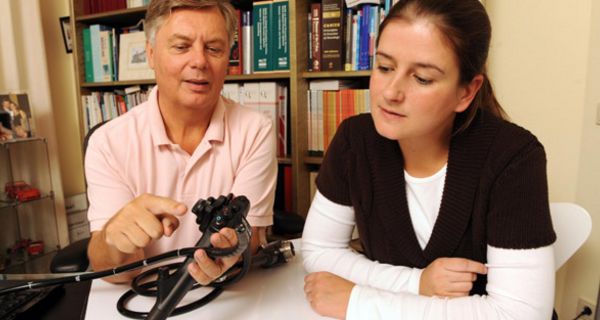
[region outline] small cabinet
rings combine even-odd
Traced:
[[[55,210],[55,201],[50,170],[47,141],[42,137],[4,141],[0,141],[0,272],[13,273],[19,273],[48,272],[49,261],[59,247],[58,226]]]

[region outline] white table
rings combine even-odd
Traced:
[[[303,289],[305,272],[302,266],[300,247],[300,240],[293,240],[296,251],[296,257],[286,264],[269,269],[254,268],[240,281],[226,288],[220,296],[205,306],[180,316],[172,317],[172,319],[231,320],[237,319],[252,320],[260,320],[283,319],[287,320],[300,319],[304,320],[313,319],[329,319],[320,316],[313,311],[305,298]],[[129,289],[129,285],[114,285],[101,280],[94,280],[91,288],[87,306],[86,319],[128,319],[120,314],[115,307],[120,296]],[[137,311],[149,311],[154,304],[154,298],[138,296],[130,301],[128,308]],[[205,295],[211,288],[201,288],[189,292],[181,302],[187,304]]]

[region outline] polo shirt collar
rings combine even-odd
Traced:
[[[155,86],[151,92],[148,99],[149,107],[148,114],[151,134],[154,146],[173,145],[173,142],[167,137],[166,130],[164,123],[158,104],[158,86]],[[219,96],[219,100],[211,118],[209,126],[202,141],[213,141],[222,142],[224,138],[224,133],[225,127],[224,123],[225,111],[225,102],[223,98]]]

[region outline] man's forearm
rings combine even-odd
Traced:
[[[127,254],[119,251],[115,248],[107,244],[105,240],[104,231],[98,231],[92,233],[91,239],[88,248],[88,257],[93,270],[98,271],[110,269],[136,261],[144,259],[145,255],[143,250],[139,249],[135,252],[131,254]],[[128,282],[140,272],[140,270],[137,270],[105,278],[106,281],[113,283],[119,283]]]

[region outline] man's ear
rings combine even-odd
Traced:
[[[147,62],[149,67],[154,70],[154,63],[153,59],[154,53],[154,49],[150,42],[151,41],[146,41],[146,50]]]
[[[465,111],[469,106],[482,85],[484,80],[484,76],[482,74],[478,74],[467,84],[463,86],[459,89],[459,102],[454,111],[458,113]]]

